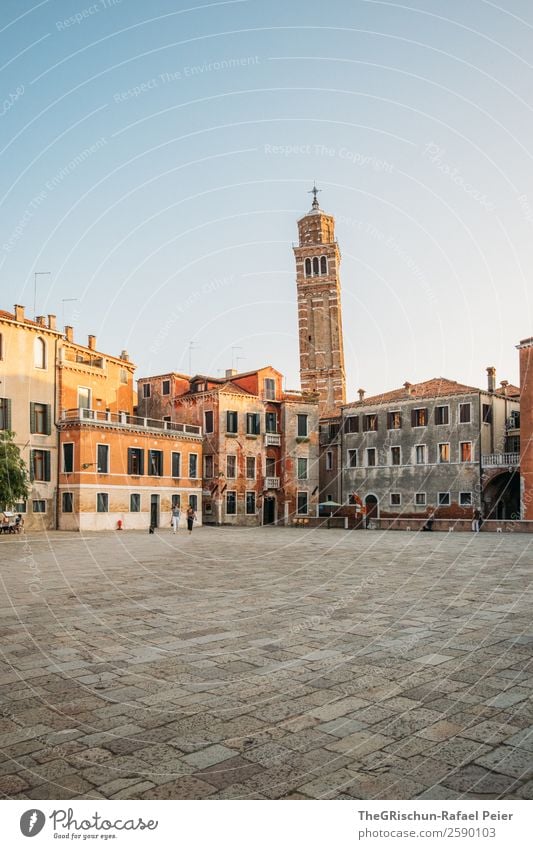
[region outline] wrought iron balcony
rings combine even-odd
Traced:
[[[84,408],[75,408],[62,411],[60,422],[81,422],[115,426],[125,428],[164,431],[199,436],[203,435],[200,426],[136,416],[124,412],[117,413]]]
[[[486,455],[482,455],[482,467],[518,468],[520,463],[520,454],[517,452],[505,452],[503,453],[495,453]]]

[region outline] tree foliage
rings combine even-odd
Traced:
[[[11,430],[0,431],[0,508],[10,509],[16,502],[26,500],[29,495],[29,482],[27,468],[21,457],[20,450],[14,441],[15,435]]]

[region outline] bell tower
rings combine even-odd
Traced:
[[[299,339],[301,387],[303,391],[318,392],[320,416],[334,415],[339,405],[345,403],[345,379],[339,268],[340,262],[340,252],[335,237],[335,224],[333,216],[326,214],[320,209],[317,197],[319,190],[315,185],[311,191],[313,198],[311,210],[298,221],[299,245],[293,248],[296,262],[296,275],[298,302]]]

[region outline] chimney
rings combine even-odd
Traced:
[[[39,315],[41,316],[36,316],[35,320],[38,325],[42,326],[46,326],[46,321],[45,316]]]
[[[14,307],[15,319],[17,322],[24,322],[25,318],[24,313],[25,307],[20,305],[15,305]]]
[[[365,390],[361,388],[359,390],[358,388],[359,401],[362,402],[364,398],[365,394]]]
[[[411,388],[412,384],[410,382],[406,381],[403,385],[403,386],[406,391],[407,395],[411,396]]]
[[[230,369],[226,369],[225,376],[226,378],[230,378],[234,376],[238,373],[237,370],[238,369],[231,368]]]
[[[94,335],[88,335],[88,345],[89,349],[95,351],[96,349],[96,336]]]
[[[495,391],[496,385],[496,371],[495,367],[487,367],[486,372],[487,370],[488,384],[488,390],[491,394]]]
[[[73,331],[73,327],[71,326],[65,326],[64,330],[66,339],[69,343],[74,341]]]
[[[501,393],[505,395],[507,395],[507,388],[509,384],[510,383],[506,380],[502,380],[500,383],[501,389]]]
[[[52,330],[56,330],[56,316],[54,315],[49,314],[48,317],[48,328]]]
[[[125,350],[122,350],[120,355],[120,359],[124,361],[129,362],[129,356],[128,351],[124,349]]]

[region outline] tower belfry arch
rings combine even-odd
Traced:
[[[340,282],[340,251],[335,238],[335,219],[320,209],[317,195],[321,190],[314,185],[310,192],[313,196],[311,210],[298,221],[299,244],[293,248],[296,262],[296,277],[298,300],[300,367],[301,386],[303,391],[318,392],[320,416],[333,415],[339,406],[346,401]]]

